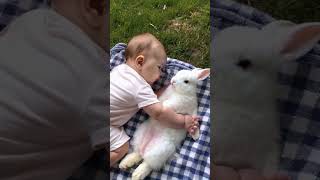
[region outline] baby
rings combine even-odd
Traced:
[[[167,59],[164,47],[158,39],[149,33],[134,36],[129,42],[125,52],[126,63],[118,66],[113,69],[110,74],[110,158],[110,166],[112,166],[124,156],[128,152],[129,144],[129,138],[122,126],[141,108],[154,119],[161,121],[165,125],[172,128],[186,128],[192,135],[198,127],[198,118],[188,115],[182,115],[175,113],[172,109],[166,108],[160,103],[151,87],[152,84],[159,79]]]

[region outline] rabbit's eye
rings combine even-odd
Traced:
[[[252,66],[252,64],[250,60],[246,59],[241,59],[243,60],[240,60],[235,64],[245,70]]]
[[[186,84],[190,82],[187,80],[185,80],[184,83],[186,83]]]

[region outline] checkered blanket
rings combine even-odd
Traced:
[[[48,0],[1,0],[0,3],[0,31],[5,27],[9,24],[8,23],[12,21],[15,17],[19,16],[24,13],[33,9],[41,7],[45,7],[48,6]]]
[[[312,51],[302,58],[293,63],[289,63],[283,66],[279,72],[279,82],[286,92],[279,99],[281,110],[280,109],[282,146],[281,161],[281,170],[291,175],[293,180],[320,180],[320,92],[320,46],[316,45]],[[255,9],[232,1],[218,0],[211,0],[211,26],[213,31],[212,36],[214,39],[214,33],[226,27],[234,25],[241,25],[259,27],[274,20],[271,16]]]
[[[188,179],[210,179],[210,77],[205,80],[198,84],[198,88],[197,93],[199,106],[198,111],[198,116],[200,116],[200,136],[199,140],[195,141],[189,136],[185,139],[181,146],[181,148],[177,149],[175,156],[167,162],[161,171],[153,171],[148,179]],[[169,83],[169,81],[179,70],[186,69],[191,69],[195,68],[191,65],[175,59],[168,58],[166,66],[166,72],[157,83],[152,87],[156,90],[164,85]],[[111,50],[110,70],[111,69],[124,62],[124,51],[127,45],[121,43],[114,46]],[[125,126],[125,130],[130,137],[132,137],[138,125],[146,120],[148,117],[143,111],[139,111]],[[117,168],[113,168],[111,171],[111,179],[125,179],[132,176],[133,168],[129,171],[123,171]]]

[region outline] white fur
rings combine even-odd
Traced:
[[[213,118],[212,122],[213,130],[212,149],[213,159],[216,164],[232,166],[238,168],[249,167],[261,170],[265,175],[276,171],[278,166],[279,156],[279,123],[276,108],[276,100],[279,94],[278,85],[276,80],[277,76],[277,71],[281,63],[290,60],[296,59],[307,53],[319,39],[320,31],[320,27],[319,23],[312,23],[296,25],[287,21],[276,21],[266,26],[260,30],[255,28],[236,26],[225,29],[218,33],[213,40],[212,49],[214,74],[213,85]],[[297,43],[302,46],[294,51],[287,52],[282,55],[281,50],[289,46],[291,42],[311,29],[309,28],[319,29],[319,33],[313,37],[310,41],[302,40]],[[239,59],[247,59],[251,61],[252,66],[245,70],[236,65]]]
[[[160,124],[158,120],[150,119],[140,125],[134,135],[133,144],[134,152],[126,156],[121,162],[119,166],[120,168],[125,169],[129,168],[143,159],[142,163],[133,173],[132,179],[143,179],[153,170],[159,170],[174,153],[186,136],[186,129],[174,129],[168,128]],[[172,108],[178,113],[193,115],[196,115],[198,107],[196,92],[197,82],[204,79],[209,76],[209,69],[199,70],[201,69],[195,69],[191,71],[185,70],[179,71],[171,80],[172,85],[166,89],[159,99],[163,104],[164,106]],[[160,135],[157,139],[152,141],[147,147],[144,154],[141,153],[141,145],[145,136],[150,128],[155,128],[152,130],[158,131]],[[185,83],[186,79],[189,83]],[[198,136],[193,138],[199,138]]]

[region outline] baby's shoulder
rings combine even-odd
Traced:
[[[134,87],[135,89],[139,89],[139,87],[147,85],[147,82],[134,70],[127,65],[126,64],[122,64],[120,65],[119,65],[112,70],[110,74],[110,79],[111,81],[115,81],[118,84],[126,85],[130,85]]]

